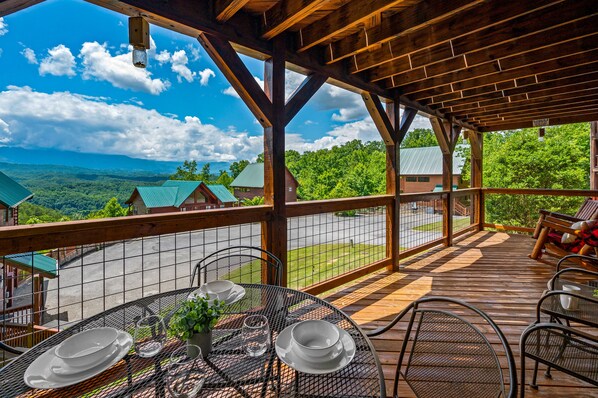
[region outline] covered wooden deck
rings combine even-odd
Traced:
[[[529,236],[490,232],[480,232],[458,242],[452,247],[442,248],[420,255],[401,263],[401,272],[381,271],[344,286],[327,295],[327,299],[353,317],[365,330],[374,329],[387,323],[410,302],[426,295],[436,295],[460,298],[487,312],[499,325],[507,337],[519,367],[519,339],[522,332],[535,318],[535,305],[550,278],[554,272],[554,267],[528,258],[533,242]],[[544,369],[541,364],[538,379],[539,391],[526,387],[526,397],[598,397],[597,388],[557,371],[553,372],[553,378],[549,379],[543,376]],[[392,330],[373,340],[383,366],[387,384],[387,393],[392,394],[392,384],[407,318]],[[413,396],[403,382],[400,396],[408,397]],[[527,381],[531,380],[533,363],[527,360]]]

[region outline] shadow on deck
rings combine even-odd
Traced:
[[[455,243],[453,247],[434,250],[401,263],[401,272],[382,271],[346,285],[326,295],[326,299],[351,316],[367,331],[386,324],[399,312],[412,301],[427,295],[447,296],[462,299],[488,313],[491,318],[497,322],[506,336],[514,353],[516,363],[519,368],[519,339],[523,330],[535,320],[535,306],[556,267],[529,259],[527,255],[531,252],[534,241],[527,235],[509,235],[505,233],[481,232]],[[538,377],[539,391],[526,387],[526,397],[598,397],[598,388],[554,370],[552,379],[544,377],[545,366],[541,365]],[[392,382],[407,321],[407,317],[393,329],[373,340],[384,369],[388,395],[392,396]],[[534,362],[527,360],[526,381],[530,381]],[[413,396],[402,381],[400,397]],[[520,368],[517,376],[520,380]]]

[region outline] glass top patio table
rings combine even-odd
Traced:
[[[560,300],[560,295],[547,290],[546,294],[551,294],[542,303],[540,309],[541,312],[556,318],[563,319],[579,323],[593,327],[598,327],[598,304],[596,304],[596,297],[593,296],[593,293],[596,288],[587,284],[576,283],[567,280],[555,279],[554,291],[562,290],[564,285],[574,285],[581,289],[576,293],[589,299],[579,299],[577,308],[570,310],[563,307]]]
[[[353,320],[329,303],[309,294],[285,288],[268,285],[241,284],[246,290],[246,295],[239,301],[229,306],[213,332],[213,350],[201,367],[206,375],[206,381],[198,397],[290,397],[294,396],[327,397],[385,397],[384,376],[372,344]],[[177,338],[169,338],[160,353],[152,358],[139,358],[132,348],[124,359],[99,375],[70,387],[49,390],[33,389],[24,384],[23,376],[27,368],[39,355],[77,332],[91,328],[107,326],[126,331],[133,335],[136,321],[142,317],[153,314],[163,315],[166,324],[178,306],[195,288],[188,288],[155,295],[124,304],[87,319],[45,340],[0,370],[0,395],[8,397],[67,397],[83,396],[106,397],[168,397],[169,393],[165,385],[165,371],[170,353],[185,344]],[[335,324],[349,333],[356,343],[356,354],[350,364],[336,372],[320,375],[315,375],[298,372],[279,361],[276,355],[274,344],[279,333],[288,326],[300,321],[310,319],[322,319]],[[272,332],[272,346],[262,357],[252,358],[244,353],[240,330],[247,314],[262,314],[268,318]]]

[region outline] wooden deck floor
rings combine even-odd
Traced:
[[[532,248],[532,239],[527,236],[487,232],[480,232],[457,243],[451,248],[438,249],[402,263],[402,271],[393,273],[384,271],[367,277],[325,295],[326,299],[350,315],[367,331],[388,323],[402,309],[412,301],[426,295],[448,296],[462,299],[487,312],[498,324],[507,337],[514,354],[520,380],[519,357],[519,339],[522,332],[535,318],[535,305],[554,271],[554,267],[527,258]],[[539,391],[526,386],[526,397],[598,397],[598,389],[588,384],[557,371],[553,372],[552,380],[544,377],[544,368],[541,364],[538,379]],[[407,321],[402,321],[392,330],[373,340],[384,369],[388,395],[392,396],[392,382]],[[409,397],[413,394],[402,382],[400,390],[400,397]],[[527,360],[526,381],[531,380],[533,363]]]

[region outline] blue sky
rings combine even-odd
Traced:
[[[253,158],[262,151],[262,129],[199,44],[196,39],[154,26],[150,28],[152,43],[147,70],[132,67],[128,38],[127,17],[82,1],[66,0],[50,0],[0,19],[0,145],[51,148],[83,152],[117,154],[146,159],[167,160],[230,161]],[[331,147],[358,138],[366,141],[380,139],[359,95],[325,84],[287,128],[287,148],[302,151]],[[263,62],[242,56],[249,69],[260,83],[263,76]],[[303,76],[287,72],[287,95],[301,82]],[[428,127],[428,121],[421,117],[413,127]]]

